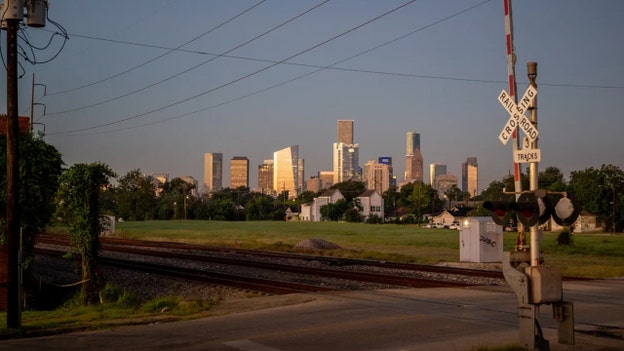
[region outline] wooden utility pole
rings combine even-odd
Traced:
[[[19,233],[20,229],[18,200],[19,196],[19,171],[18,138],[19,129],[18,124],[18,105],[17,56],[17,32],[19,27],[20,19],[5,19],[7,26],[7,194],[6,223],[8,271],[7,278],[7,329],[17,329],[21,327],[21,305],[19,275],[19,258],[20,242]]]

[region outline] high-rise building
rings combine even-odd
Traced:
[[[438,190],[438,195],[441,199],[444,197],[446,192],[454,186],[457,186],[458,182],[457,181],[457,176],[446,173],[446,174],[437,175],[434,180],[434,189]]]
[[[423,181],[423,160],[421,151],[420,146],[420,134],[412,131],[406,133],[406,152],[405,175],[405,182]]]
[[[357,144],[334,143],[333,158],[334,162],[333,181],[334,184],[351,180],[357,180],[360,178],[359,165],[359,145]]]
[[[329,189],[333,184],[333,171],[319,171],[318,173],[319,177],[321,180],[321,189]]]
[[[478,195],[478,165],[476,157],[468,157],[466,162],[462,163],[462,191],[469,193],[471,198],[473,198]]]
[[[305,161],[302,157],[298,159],[297,174],[297,182],[298,186],[297,190],[297,194],[300,194],[306,191],[305,174]]]
[[[434,163],[430,164],[430,175],[429,173],[430,179],[430,184],[435,190],[435,178],[440,175],[444,175],[447,174],[447,165],[443,164],[439,164]]]
[[[388,156],[382,156],[378,157],[378,163],[384,164],[389,166],[390,176],[390,187],[396,187],[396,178],[393,172],[392,157]]]
[[[320,177],[318,176],[313,176],[306,180],[306,187],[307,191],[318,192],[322,189],[322,181]]]
[[[352,144],[354,143],[354,130],[353,128],[354,124],[354,120],[337,120],[337,143]]]
[[[249,187],[249,158],[242,156],[234,156],[230,162],[230,188],[235,189],[241,186],[247,188]]]
[[[278,151],[274,152],[273,165],[273,187],[277,194],[281,194],[286,191],[288,192],[288,199],[296,198],[298,195],[298,191],[300,188],[298,183],[300,174],[298,168],[300,164],[298,154],[299,152],[298,145],[294,145],[285,148]]]
[[[333,144],[333,182],[334,184],[350,180],[357,180],[360,178],[359,159],[359,145],[354,143],[354,137],[353,120],[338,120],[337,127],[337,142]]]
[[[270,194],[274,193],[273,184],[273,169],[274,171],[273,163],[273,159],[269,160],[265,160],[264,163],[258,166],[258,187],[260,192],[264,194]]]
[[[366,185],[367,189],[376,190],[380,194],[388,190],[391,184],[391,165],[375,162],[374,160],[370,160],[364,165],[363,176],[362,178]]]
[[[204,153],[204,193],[208,194],[209,193],[220,190],[222,189],[223,169],[223,157],[222,153]]]

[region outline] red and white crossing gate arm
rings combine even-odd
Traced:
[[[517,85],[515,79],[515,56],[513,42],[513,28],[512,13],[511,0],[504,0],[505,26],[506,47],[507,53],[507,64],[508,72],[509,94],[513,99],[516,104],[517,102]],[[515,192],[521,192],[522,188],[520,172],[520,163],[514,163],[514,178]],[[518,133],[517,126],[512,134],[512,149],[514,154],[519,149]]]

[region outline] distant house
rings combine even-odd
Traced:
[[[296,212],[293,212],[291,208],[287,208],[285,212],[285,221],[299,221],[301,218],[300,214]]]
[[[384,201],[381,195],[377,191],[373,189],[369,189],[360,194],[357,198],[362,206],[362,210],[361,215],[363,215],[366,221],[371,215],[375,215],[383,219],[384,217]]]
[[[604,229],[597,219],[597,215],[590,213],[586,211],[581,211],[576,221],[571,227],[575,233],[584,233],[599,232],[604,231]],[[541,226],[544,230],[551,231],[561,231],[564,227],[558,225],[551,217],[545,224]]]
[[[432,222],[436,222],[441,223],[448,225],[452,224],[454,222],[459,222],[467,216],[467,212],[471,210],[470,208],[463,208],[453,207],[449,210],[445,209],[435,214],[431,215]]]
[[[322,205],[332,204],[345,197],[341,193],[338,189],[329,189],[316,198],[313,199],[313,201],[302,205],[301,210],[300,219],[304,221],[318,222],[323,220],[320,209]]]

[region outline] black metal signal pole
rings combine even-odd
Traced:
[[[20,21],[19,19],[5,19],[7,26],[7,205],[6,210],[8,270],[7,283],[7,329],[17,329],[21,327],[21,311],[19,277],[19,268],[18,255],[20,242],[19,237],[19,215],[18,200],[19,196],[18,135],[19,131],[18,122],[18,99],[17,60],[17,33]]]

